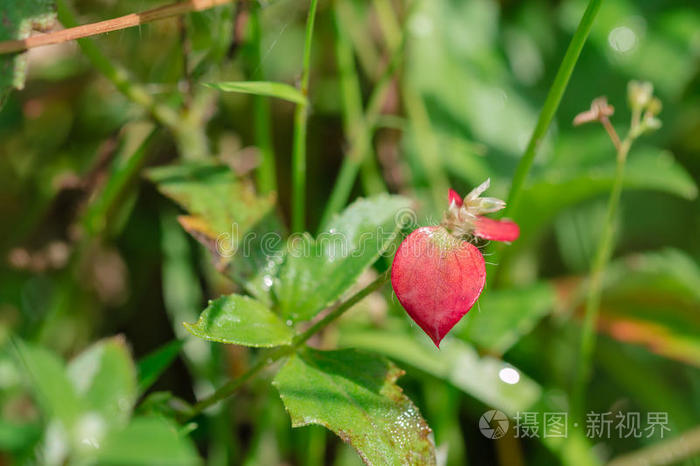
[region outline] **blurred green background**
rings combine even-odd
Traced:
[[[502,251],[498,266],[489,271],[487,291],[437,354],[387,289],[364,300],[316,344],[370,349],[393,358],[408,373],[399,382],[433,428],[440,458],[450,465],[586,464],[605,461],[649,448],[697,428],[700,423],[700,223],[697,181],[700,177],[700,9],[689,2],[605,0],[549,132],[541,146],[518,209],[509,215],[521,224],[522,238]],[[185,338],[180,321],[194,321],[209,299],[233,291],[232,284],[218,275],[207,252],[176,223],[178,209],[141,175],[144,167],[203,157],[227,163],[246,183],[261,183],[255,174],[264,150],[275,155],[280,212],[289,219],[293,104],[215,91],[200,83],[260,79],[297,84],[301,70],[307,2],[278,0],[235,4],[96,37],[96,49],[165,107],[183,109],[188,127],[174,131],[116,88],[72,42],[29,52],[26,89],[9,95],[0,115],[0,345],[9,351],[0,352],[0,464],[31,464],[46,425],[11,354],[11,334],[69,359],[100,338],[123,334],[136,361],[176,337]],[[448,185],[464,194],[490,176],[492,196],[506,198],[515,167],[527,144],[551,82],[587,3],[583,1],[398,0],[320,1],[311,63],[307,185],[308,230],[316,231],[345,154],[352,144],[353,104],[365,105],[394,54],[396,67],[382,102],[371,150],[352,189],[352,198],[384,189],[416,199],[420,224],[437,223]],[[650,81],[663,104],[661,129],[637,141],[629,156],[613,261],[606,276],[587,412],[667,412],[669,422],[666,437],[584,439],[570,436],[568,451],[541,439],[486,439],[478,430],[479,416],[492,406],[514,416],[518,411],[565,411],[576,355],[586,277],[597,244],[614,173],[614,148],[599,124],[573,128],[571,120],[601,94],[617,109],[611,120],[621,135],[628,128],[627,83],[632,79]],[[191,435],[208,465],[357,464],[360,459],[336,437],[317,426],[291,430],[281,401],[264,376],[203,421]],[[256,354],[248,349],[203,343],[188,337],[179,357],[147,393],[168,392],[189,402],[244,370]],[[154,0],[72,1],[67,6],[84,24],[162,5]],[[492,363],[501,360],[520,370],[521,381],[507,390],[498,389]],[[260,115],[269,109],[269,134],[260,134]],[[359,85],[359,102],[353,100],[352,83]],[[349,52],[350,62],[338,63],[341,52]],[[699,464],[685,454],[682,464]]]

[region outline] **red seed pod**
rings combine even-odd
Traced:
[[[418,228],[402,242],[394,258],[391,275],[392,286],[400,302],[414,321],[423,329],[438,347],[442,339],[471,308],[482,292],[485,282],[485,261],[480,251],[474,245],[454,237],[441,226]]]
[[[480,250],[468,241],[477,237],[488,240],[511,242],[519,237],[519,226],[510,220],[496,220],[484,217],[480,214],[494,212],[505,207],[505,203],[499,199],[480,196],[489,186],[489,179],[462,199],[452,188],[448,193],[448,206],[441,225],[419,228],[409,235],[401,244],[394,258],[391,275],[392,286],[400,302],[410,316],[426,333],[438,347],[442,339],[471,308],[479,297],[485,284],[485,261]]]

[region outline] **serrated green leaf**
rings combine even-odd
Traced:
[[[294,333],[291,328],[283,323],[276,314],[259,302],[249,297],[233,294],[235,295],[224,296],[210,303],[208,307],[203,311],[197,323],[193,324],[184,323],[185,327],[194,335],[207,340],[225,343],[256,347],[271,347],[291,344]]]
[[[208,83],[204,85],[219,90],[229,92],[234,92],[273,97],[278,98],[299,104],[307,104],[307,97],[298,89],[290,85],[285,83],[265,81],[240,81],[236,82],[230,82]]]
[[[174,340],[167,343],[146,356],[139,360],[137,365],[138,377],[138,390],[141,395],[155,382],[177,357],[184,344],[183,340]]]
[[[96,463],[101,465],[128,466],[181,466],[200,465],[201,461],[190,439],[179,434],[177,425],[163,418],[155,417],[136,417],[125,429],[113,433],[108,436],[98,454]]]
[[[120,337],[114,337],[97,342],[74,358],[68,365],[67,372],[78,394],[84,401],[86,410],[99,413],[110,426],[115,427],[123,426],[127,423],[137,396],[137,383],[136,369],[124,339]]]
[[[430,430],[415,406],[394,382],[404,372],[387,360],[353,350],[319,351],[309,349],[300,354],[291,356],[276,376],[273,382],[278,391],[295,427],[313,424],[320,424],[331,430],[355,448],[366,463],[379,465],[412,464],[430,465],[435,463],[435,452]]]
[[[178,203],[193,216],[201,220],[213,235],[234,234],[232,240],[235,247],[236,233],[243,234],[259,222],[274,205],[274,197],[269,196],[264,198],[257,197],[254,192],[238,180],[235,174],[227,166],[204,163],[190,163],[155,168],[148,171],[147,175],[157,186],[162,193]]]
[[[494,353],[503,354],[524,335],[531,331],[540,319],[554,307],[555,293],[551,285],[544,283],[539,283],[534,285],[523,288],[506,289],[494,291],[486,291],[479,300],[479,305],[472,309],[464,319],[464,324],[459,331],[460,336],[475,343],[480,347]]]
[[[308,234],[289,239],[287,253],[274,288],[282,318],[296,321],[308,320],[338,299],[354,284],[361,273],[375,262],[393,243],[401,227],[402,215],[410,205],[410,200],[399,196],[380,195],[372,198],[358,200],[331,221],[326,230],[313,239]]]
[[[275,202],[274,194],[259,198],[250,187],[239,181],[235,174],[226,166],[198,163],[189,164],[160,167],[148,171],[148,176],[163,194],[172,199],[185,209],[191,215],[180,217],[180,223],[190,234],[207,247],[215,258],[220,269],[225,270],[245,289],[266,304],[270,304],[270,274],[274,273],[284,244],[282,238],[284,230],[274,210]]]
[[[0,41],[19,39],[23,39],[29,36],[33,29],[44,28],[50,25],[55,19],[55,8],[53,0],[0,0]],[[23,89],[25,80],[27,63],[25,54],[12,54],[8,55],[0,55],[0,109],[11,89]]]

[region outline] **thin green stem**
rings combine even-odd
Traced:
[[[292,159],[292,232],[302,232],[305,228],[306,177],[306,144],[308,109],[308,103],[297,104],[294,116],[294,135]],[[302,71],[300,87],[303,94],[308,97],[312,41],[318,0],[311,0],[307,19]]]
[[[560,103],[582,49],[593,25],[596,16],[603,0],[590,0],[576,31],[570,43],[547,96],[538,120],[525,152],[516,169],[511,186],[506,209],[503,214],[516,211],[517,206],[521,196],[525,181],[532,167],[537,150],[548,129]]]
[[[92,39],[85,38],[77,41],[84,54],[98,70],[108,79],[128,98],[145,109],[160,123],[169,128],[177,126],[179,118],[177,114],[173,109],[156,103],[152,96],[147,93],[145,89],[131,81],[126,71],[112,64],[108,58],[101,52]],[[63,0],[58,0],[57,5],[58,18],[63,25],[68,28],[77,26],[78,22]]]
[[[77,39],[77,41],[84,55],[88,58],[95,68],[114,84],[116,88],[130,100],[144,109],[152,116],[155,121],[167,128],[172,132],[183,157],[188,158],[200,158],[208,154],[208,143],[198,121],[193,121],[189,114],[180,115],[177,111],[167,105],[160,103],[141,86],[131,80],[127,71],[113,64],[99,49],[93,40],[89,38]],[[64,0],[57,0],[57,7],[58,18],[65,27],[74,27],[78,25],[77,20]]]
[[[140,170],[146,162],[153,144],[157,139],[159,128],[151,129],[145,136],[142,136],[141,142],[133,152],[129,152],[127,147],[114,162],[111,168],[105,185],[96,198],[88,206],[82,219],[82,224],[89,235],[95,236],[109,229],[108,224],[119,204],[119,200],[125,196],[126,190],[135,180]],[[155,125],[149,122],[149,126],[154,127]]]
[[[261,157],[260,164],[257,169],[257,178],[258,190],[263,193],[277,191],[276,170],[275,158],[272,134],[269,100],[265,97],[256,95],[253,99],[253,111],[255,139],[256,144],[260,151]],[[261,51],[262,45],[262,37],[260,21],[260,12],[258,6],[253,6],[250,15],[250,26],[251,36],[250,59],[253,69],[252,76],[253,80],[263,80],[264,76]]]
[[[580,419],[583,415],[585,400],[585,391],[591,374],[592,358],[595,346],[596,333],[595,328],[598,317],[602,290],[602,283],[606,267],[611,257],[613,249],[615,232],[615,218],[621,197],[626,159],[632,142],[631,138],[626,138],[619,146],[617,153],[617,162],[614,182],[607,205],[606,215],[601,236],[592,266],[589,282],[589,287],[585,306],[585,310],[576,376],[574,380],[574,394],[572,400],[573,414]]]
[[[348,200],[359,170],[365,160],[372,157],[372,136],[380,115],[381,107],[395,73],[403,57],[403,47],[400,43],[376,84],[370,97],[364,115],[362,111],[362,101],[359,78],[355,64],[351,40],[342,23],[340,9],[336,8],[334,12],[334,23],[336,35],[336,51],[341,89],[344,129],[347,138],[351,145],[344,159],[337,179],[323,213],[320,224],[322,229],[333,215],[341,210]],[[386,187],[379,173],[367,173],[365,190],[369,193],[386,192]]]
[[[184,421],[188,420],[197,415],[209,407],[228,397],[238,390],[242,385],[262,371],[267,367],[282,358],[291,354],[304,344],[313,336],[338,318],[348,310],[367,296],[378,289],[388,281],[391,272],[388,271],[382,274],[367,286],[339,305],[305,331],[295,336],[291,345],[276,348],[263,357],[245,373],[239,377],[231,380],[216,390],[213,394],[197,403],[186,415]]]
[[[446,194],[449,186],[449,182],[443,166],[439,151],[439,144],[435,133],[423,98],[408,78],[402,85],[402,97],[416,144],[416,150],[418,159],[429,184],[434,207],[438,209],[445,204]]]

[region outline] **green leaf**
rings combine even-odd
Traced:
[[[175,201],[188,211],[191,216],[202,222],[202,227],[207,229],[215,241],[220,234],[228,234],[233,247],[237,246],[238,234],[244,234],[263,218],[274,206],[274,197],[270,196],[263,198],[257,197],[254,192],[238,180],[235,174],[227,166],[204,163],[190,163],[155,168],[148,171],[147,175],[157,186],[162,193]]]
[[[84,401],[86,410],[99,413],[109,426],[123,426],[127,423],[137,396],[137,382],[136,369],[124,339],[120,337],[113,337],[94,344],[76,357],[69,363],[67,372],[78,394]]]
[[[435,464],[435,452],[430,429],[420,415],[416,407],[394,382],[404,372],[385,359],[352,350],[328,351],[310,350],[291,356],[273,381],[292,420],[292,426],[297,427],[312,424],[320,424],[331,430],[354,447],[367,464]]]
[[[153,384],[172,363],[177,357],[184,344],[183,340],[173,340],[154,351],[138,361],[137,367],[138,371],[138,391],[141,395]]]
[[[298,89],[288,84],[276,82],[262,81],[238,81],[234,82],[206,83],[205,85],[212,88],[223,91],[259,95],[264,96],[275,97],[295,103],[300,104],[307,104],[307,97]]]
[[[67,375],[64,363],[58,356],[45,349],[17,341],[17,351],[19,360],[26,369],[27,380],[43,412],[61,421],[66,428],[72,426],[83,410],[83,404],[78,395],[75,388]]]
[[[187,231],[208,248],[215,258],[220,269],[228,269],[228,273],[249,292],[266,304],[272,302],[269,294],[271,278],[281,254],[283,228],[276,215],[274,194],[259,198],[249,187],[238,180],[236,176],[228,167],[202,163],[157,167],[148,171],[148,177],[157,185],[159,190],[188,211],[190,215],[179,218],[181,224]]]
[[[528,287],[490,291],[485,292],[479,300],[479,305],[471,310],[464,320],[464,325],[459,331],[459,335],[475,343],[480,347],[494,353],[503,354],[518,341],[520,337],[530,332],[542,317],[552,310],[554,304],[555,296],[553,287],[545,283],[539,283]]]
[[[182,466],[199,465],[201,462],[191,441],[178,433],[177,425],[163,418],[155,417],[137,417],[123,430],[110,434],[105,441],[104,445],[99,451],[96,463],[102,465],[129,466]]]
[[[196,324],[184,323],[185,327],[194,335],[207,340],[225,343],[256,347],[270,347],[291,344],[294,333],[291,328],[281,321],[279,317],[261,303],[249,297],[234,294],[228,296],[224,296],[210,303],[208,307],[204,310]]]
[[[448,337],[438,350],[425,338],[419,338],[410,334],[375,330],[357,331],[344,330],[340,335],[340,345],[376,352],[401,363],[411,366],[440,379],[448,381],[461,390],[485,404],[501,410],[513,417],[517,411],[526,411],[534,405],[540,397],[542,390],[538,384],[519,371],[519,381],[514,384],[504,382],[498,375],[503,368],[514,368],[497,358],[486,356],[480,357],[475,349],[461,341]]]
[[[50,0],[0,0],[0,41],[22,39],[27,38],[34,29],[43,29],[49,26],[56,19],[54,1]],[[10,55],[0,55],[0,109],[11,89],[23,89],[25,80],[27,64],[26,54],[14,54]]]
[[[280,269],[279,276],[274,289],[283,318],[295,321],[308,320],[338,299],[354,284],[362,272],[374,263],[394,242],[402,225],[402,216],[411,204],[409,200],[399,196],[380,195],[369,199],[360,199],[347,208],[344,212],[332,219],[327,228],[314,239],[309,235],[290,237],[288,244],[288,252]]]

